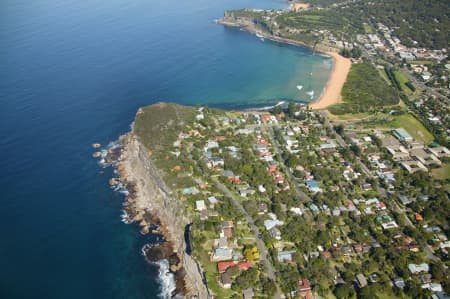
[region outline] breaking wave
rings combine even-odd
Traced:
[[[278,106],[284,105],[287,102],[283,101],[281,101],[276,104],[271,106],[260,107],[256,108],[252,108],[249,110],[263,111],[272,109]]]
[[[169,262],[164,259],[153,263],[157,265],[159,269],[159,273],[158,280],[160,284],[160,291],[159,298],[164,299],[172,299],[176,290],[176,284],[175,275],[169,271]]]

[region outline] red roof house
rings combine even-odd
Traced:
[[[247,269],[251,268],[252,264],[250,261],[241,261],[243,262],[239,262],[238,265],[237,265],[240,270],[249,270]]]
[[[223,273],[224,272],[229,268],[235,266],[236,264],[237,263],[231,261],[229,262],[219,262],[217,265],[219,273]]]
[[[299,297],[303,299],[313,299],[313,295],[311,291],[311,288],[309,280],[305,278],[299,278],[299,282],[298,293]]]
[[[223,273],[229,268],[235,266],[237,266],[239,270],[247,270],[252,267],[252,263],[248,261],[244,261],[237,263],[233,261],[230,261],[226,262],[219,262],[217,265],[219,273]]]

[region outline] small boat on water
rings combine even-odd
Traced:
[[[314,90],[312,90],[306,93],[306,94],[310,96],[312,98],[314,95]]]
[[[257,32],[256,35],[258,38],[263,38],[263,34],[262,36],[261,34]]]
[[[302,90],[303,86],[302,85],[298,85],[295,87],[299,90]]]

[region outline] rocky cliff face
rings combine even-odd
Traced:
[[[133,211],[135,220],[142,222],[146,219],[147,214],[153,215],[161,221],[161,227],[166,237],[173,246],[173,250],[181,260],[185,276],[186,298],[210,298],[207,288],[203,281],[201,268],[191,256],[185,253],[186,246],[184,236],[185,227],[191,222],[190,216],[186,214],[184,203],[172,197],[170,189],[165,184],[160,170],[155,167],[150,158],[147,150],[131,132],[123,140],[124,145],[122,155],[118,164],[118,169],[122,181],[126,183],[134,185],[134,196],[128,199],[129,204],[129,208]]]
[[[222,19],[218,20],[218,24],[219,23],[230,26],[249,27],[247,26],[253,27],[254,25],[254,19],[250,17],[236,17],[236,15],[232,12],[234,11],[226,11],[224,12],[224,16]]]

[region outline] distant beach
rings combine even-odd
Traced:
[[[351,67],[351,60],[342,56],[337,53],[333,52],[325,52],[328,56],[332,57],[333,61],[333,69],[331,73],[328,81],[325,87],[325,91],[318,100],[311,103],[309,107],[313,109],[323,109],[335,104],[339,103],[342,99],[341,92],[346,79]]]
[[[230,22],[225,19],[218,19],[217,23],[227,26],[234,27],[238,27],[251,33],[257,33],[263,37],[263,38],[277,42],[299,46],[307,48],[315,52],[321,53],[332,58],[333,60],[333,68],[322,95],[316,100],[307,105],[313,109],[324,109],[341,101],[341,91],[351,67],[351,60],[342,56],[335,52],[333,52],[324,47],[312,46],[306,43],[284,37],[276,36],[258,31],[254,25],[250,24],[243,25],[235,22]]]

